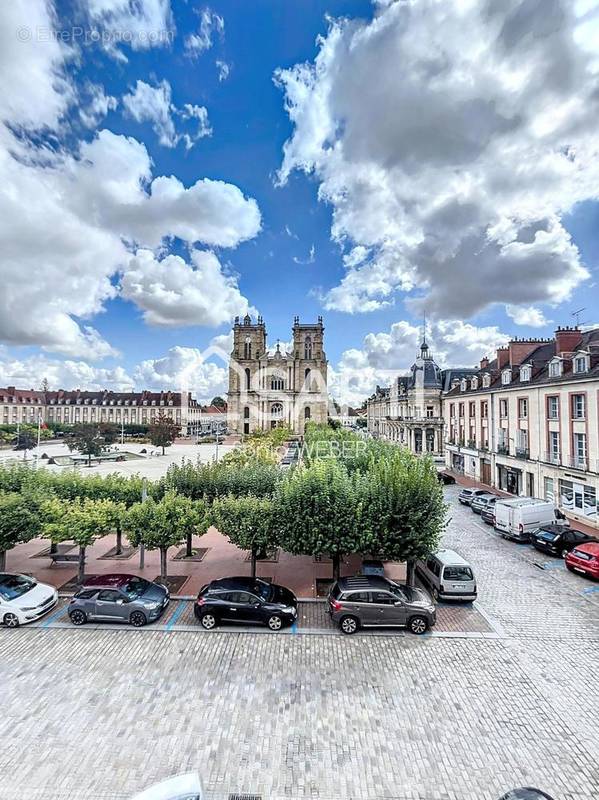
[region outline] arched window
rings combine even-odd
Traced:
[[[251,386],[251,376],[250,369],[246,367],[245,371],[246,387],[245,385],[246,390],[250,390]]]
[[[305,407],[304,413],[305,419],[305,420],[309,420],[311,417],[311,412],[310,407]]]
[[[305,377],[304,384],[305,388],[307,391],[311,391],[311,369],[306,367],[305,372]]]
[[[251,339],[247,336],[244,345],[244,358],[247,359],[251,359],[252,355],[251,354]]]
[[[283,405],[280,403],[273,403],[271,407],[271,416],[273,420],[277,420],[282,419],[283,415]]]
[[[308,335],[305,340],[304,353],[304,359],[312,359],[312,341],[310,336]]]
[[[249,419],[250,415],[250,409],[247,405],[245,408],[244,406],[244,419]]]
[[[276,391],[277,390],[284,390],[284,379],[274,375],[271,379],[271,389]]]

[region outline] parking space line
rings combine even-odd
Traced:
[[[166,630],[169,631],[173,628],[177,621],[184,611],[187,604],[186,601],[178,601],[178,604],[170,619],[166,625]]]
[[[40,627],[45,628],[49,627],[51,625],[59,619],[64,615],[66,611],[66,607],[62,607],[46,618]]]

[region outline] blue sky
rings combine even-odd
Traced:
[[[200,353],[212,343],[224,347],[233,314],[256,308],[265,318],[271,341],[288,339],[294,314],[307,321],[324,315],[333,393],[354,403],[409,364],[418,342],[422,313],[427,312],[429,338],[442,363],[471,364],[510,336],[549,336],[557,324],[571,324],[571,312],[583,306],[582,323],[598,323],[594,273],[599,255],[596,139],[591,90],[598,67],[587,44],[598,30],[595,2],[566,3],[558,25],[541,26],[542,8],[513,2],[492,16],[482,0],[457,13],[450,4],[415,2],[412,14],[389,0],[373,4],[364,0],[263,0],[199,3],[174,0],[146,0],[136,7],[125,0],[22,0],[1,11],[9,70],[5,71],[1,175],[5,189],[3,241],[10,240],[0,273],[9,276],[4,302],[0,301],[0,384],[38,385],[45,376],[51,384],[165,388],[184,374],[200,398],[224,389],[225,365],[206,366]],[[207,222],[195,221],[191,186],[206,179],[215,182],[206,188]],[[174,176],[157,211],[146,202],[152,179]],[[163,31],[172,37],[160,46],[139,45],[139,36]],[[572,83],[556,80],[548,64],[573,72]],[[83,41],[83,31],[103,35],[108,45]],[[60,31],[64,41],[48,42],[39,31]],[[516,62],[536,78],[514,79]],[[231,205],[223,211],[220,191],[227,191]],[[123,31],[138,43],[118,43]],[[175,179],[183,185],[173,199]],[[21,270],[30,278],[24,291]]]

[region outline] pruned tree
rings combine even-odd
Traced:
[[[334,579],[339,577],[341,557],[346,554],[363,552],[360,498],[355,479],[350,476],[345,468],[334,459],[315,461],[310,467],[295,470],[278,485],[275,504],[275,511],[280,532],[281,544],[289,553],[311,555],[331,555]]]
[[[64,435],[64,440],[70,451],[76,451],[88,457],[88,466],[91,466],[92,457],[96,457],[102,454],[115,440],[115,429],[112,425],[88,423],[76,424],[69,432]]]
[[[256,577],[256,559],[265,557],[268,552],[279,544],[278,529],[275,524],[274,505],[272,499],[249,496],[237,497],[230,495],[214,501],[211,508],[211,519],[213,524],[234,544],[241,549],[251,551],[251,571],[252,577]]]
[[[152,423],[149,428],[149,438],[153,446],[162,448],[162,455],[165,455],[165,448],[171,446],[178,435],[180,431],[180,426],[176,424],[172,418],[161,412],[158,416]]]
[[[129,539],[136,546],[143,544],[147,550],[159,549],[160,553],[160,570],[161,580],[167,581],[167,554],[170,547],[181,545],[185,539],[196,533],[204,533],[207,522],[204,505],[172,492],[167,492],[159,501],[149,496],[145,502],[133,505],[126,514],[126,521],[129,532]]]
[[[40,534],[41,530],[40,506],[29,498],[17,493],[0,494],[0,572],[4,572],[6,568],[6,552],[21,543],[27,542]]]

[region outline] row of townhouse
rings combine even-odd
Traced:
[[[42,391],[18,389],[12,386],[0,389],[0,423],[4,425],[54,423],[69,425],[81,423],[107,422],[122,426],[151,424],[160,413],[170,417],[180,426],[184,435],[193,435],[200,432],[204,426],[203,407],[188,393],[166,391],[160,392],[144,391],[140,392],[120,393],[106,390],[94,392],[76,390]],[[212,419],[217,411],[211,407],[207,416]]]
[[[514,494],[539,497],[553,501],[572,517],[598,526],[599,472],[599,328],[587,331],[567,327],[557,329],[553,339],[513,339],[506,347],[498,349],[494,360],[483,359],[475,373],[464,377],[443,396],[446,462],[448,467],[491,486]]]

